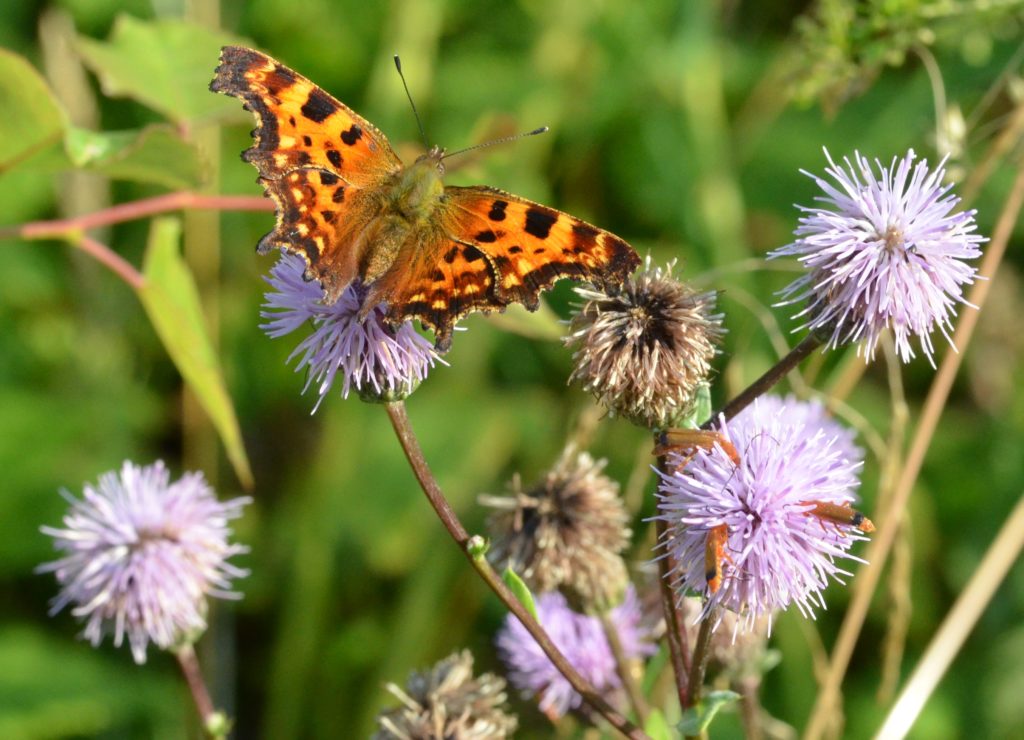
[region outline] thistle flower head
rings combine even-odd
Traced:
[[[375,740],[426,740],[432,738],[449,738],[453,740],[496,740],[511,736],[517,726],[517,717],[506,712],[506,680],[489,673],[473,678],[473,655],[466,649],[441,661],[427,671],[411,673],[404,690],[391,683],[386,688],[401,702],[401,706],[380,712],[377,719],[380,728],[374,736]]]
[[[738,466],[722,446],[692,451],[688,464],[678,455],[672,461],[678,466],[669,473],[660,473],[658,517],[668,522],[667,539],[660,545],[672,555],[675,566],[672,576],[675,588],[708,594],[703,617],[722,606],[742,616],[737,625],[749,630],[759,619],[794,604],[805,615],[811,616],[815,606],[825,607],[822,593],[830,578],[837,580],[847,574],[835,561],[841,558],[857,559],[848,553],[853,543],[863,538],[853,524],[819,514],[822,505],[837,507],[830,511],[856,513],[849,509],[858,483],[859,454],[850,459],[848,437],[828,417],[817,417],[798,401],[762,403],[758,400],[719,430],[740,456]],[[717,587],[709,585],[709,553],[722,575]],[[711,536],[724,528],[725,537],[719,549]]]
[[[499,571],[509,566],[536,592],[562,589],[576,603],[592,608],[604,608],[618,602],[629,580],[621,553],[630,542],[629,517],[618,493],[618,484],[601,473],[607,461],[594,459],[586,452],[578,453],[570,446],[541,482],[524,491],[518,476],[512,479],[508,496],[480,496],[480,502],[495,509],[487,522],[493,539],[490,556]]]
[[[261,317],[268,320],[260,326],[270,338],[278,338],[309,322],[314,328],[289,357],[289,361],[297,358],[296,371],[306,371],[307,377],[304,393],[315,381],[319,398],[314,407],[314,413],[340,374],[342,386],[341,393],[346,399],[353,386],[365,400],[396,400],[407,397],[425,377],[435,362],[443,362],[426,339],[419,335],[408,321],[395,330],[384,321],[386,305],[376,305],[363,320],[358,319],[367,292],[360,284],[352,283],[332,305],[323,304],[323,291],[317,282],[304,280],[305,263],[300,257],[283,252],[266,280],[273,290],[266,294]]]
[[[897,350],[904,363],[914,356],[910,337],[917,336],[929,362],[933,362],[932,330],[937,327],[948,338],[957,303],[965,303],[962,286],[973,282],[977,269],[964,261],[980,256],[979,244],[986,240],[975,233],[974,210],[951,213],[960,201],[943,182],[945,159],[931,172],[925,159],[914,165],[914,151],[886,166],[875,159],[876,174],[867,158],[857,153],[840,167],[825,150],[833,183],[806,172],[824,190],[817,207],[799,207],[805,213],[795,233],[797,240],[771,253],[769,257],[794,256],[810,271],[782,290],[783,304],[807,300],[807,306],[793,317],[804,319],[803,327],[826,338],[832,348],[851,342],[860,342],[857,352],[872,360],[881,332],[891,329]]]
[[[563,594],[550,592],[537,597],[536,605],[539,622],[570,664],[599,692],[607,694],[619,688],[621,683],[614,658],[600,618],[573,612]],[[538,696],[541,711],[557,718],[580,706],[582,698],[550,661],[533,638],[513,615],[509,614],[496,639],[499,654],[506,665],[511,682],[525,697]],[[629,586],[622,603],[610,612],[610,621],[627,660],[638,660],[656,651],[649,629],[643,624],[640,603],[634,589]]]
[[[234,600],[242,596],[231,590],[231,580],[249,574],[226,560],[249,549],[229,542],[229,520],[239,517],[249,497],[220,502],[200,473],[189,473],[170,484],[168,470],[159,461],[145,468],[125,461],[120,473],[104,473],[96,487],[86,484],[81,501],[64,492],[72,507],[64,519],[65,528],[41,527],[43,533],[54,538],[54,547],[66,554],[58,560],[38,567],[38,572],[53,572],[62,588],[51,609],[51,615],[73,603],[72,614],[86,622],[84,636],[96,647],[106,633],[113,633],[114,644],[119,647],[127,636],[136,663],[145,663],[148,642],[163,650],[196,638],[206,627],[207,596]]]
[[[717,346],[724,331],[721,325],[722,316],[715,313],[715,292],[698,293],[672,276],[673,262],[664,268],[654,267],[649,256],[643,268],[626,280],[620,291],[613,295],[581,287],[575,290],[586,301],[572,318],[566,344],[575,347],[573,370],[569,381],[578,381],[613,414],[621,415],[646,428],[662,428],[690,412],[698,387],[706,381]]]

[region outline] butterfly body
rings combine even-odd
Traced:
[[[242,155],[260,171],[259,181],[277,206],[277,227],[259,241],[260,253],[279,248],[301,255],[307,263],[306,278],[320,282],[327,302],[334,302],[349,285],[358,282],[366,288],[363,315],[382,301],[388,305],[387,318],[393,325],[416,318],[435,332],[437,349],[447,350],[455,321],[469,312],[501,311],[516,301],[535,311],[540,293],[562,277],[586,280],[607,288],[619,285],[640,262],[633,248],[618,237],[566,214],[494,188],[444,186],[444,150],[435,147],[406,167],[379,130],[311,82],[263,53],[242,47],[225,47],[210,90],[238,97],[256,115],[255,144]]]

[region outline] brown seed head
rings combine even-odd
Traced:
[[[625,282],[619,293],[612,295],[585,288],[576,288],[577,293],[586,300],[572,319],[566,344],[575,348],[573,357],[575,365],[569,381],[577,381],[614,415],[621,415],[646,428],[663,429],[688,414],[692,407],[697,390],[710,374],[710,362],[724,333],[721,314],[715,314],[716,292],[698,293],[670,275],[675,263],[669,263],[664,270],[653,266],[649,256],[643,268]]]
[[[437,738],[456,740],[494,740],[510,737],[517,727],[517,718],[505,711],[506,693],[504,679],[489,673],[473,678],[473,657],[467,649],[441,661],[427,671],[411,673],[404,690],[393,684],[386,687],[403,705],[383,711],[377,717],[379,727],[374,740],[430,740]]]
[[[585,610],[606,608],[620,601],[628,580],[625,564],[620,554],[630,541],[629,516],[618,493],[618,484],[601,473],[606,463],[569,447],[542,481],[524,492],[518,475],[512,479],[507,496],[479,496],[480,503],[495,509],[488,521],[493,540],[490,557],[497,568],[511,567],[537,593],[561,589],[570,600]]]

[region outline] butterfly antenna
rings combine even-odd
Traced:
[[[529,132],[516,134],[500,138],[485,142],[453,152],[445,154],[444,159],[448,158],[471,151],[500,144],[508,143],[523,138],[543,134],[549,130],[548,126],[543,126]]]
[[[401,61],[399,55],[395,54],[394,61],[397,71],[401,79],[415,118],[425,147],[429,149],[430,145],[427,139],[423,125],[412,97],[402,70]]]

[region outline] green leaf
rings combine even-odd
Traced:
[[[510,568],[507,566],[502,575],[503,580],[517,598],[531,614],[535,620],[539,621],[534,598],[529,588],[521,578]]]
[[[488,320],[497,325],[500,329],[521,335],[528,338],[541,340],[556,341],[562,338],[565,334],[565,327],[554,312],[547,304],[542,302],[537,312],[530,312],[522,306],[515,304],[511,305],[505,313],[489,315]]]
[[[84,61],[98,76],[104,93],[111,96],[132,98],[177,122],[184,122],[236,112],[238,103],[224,96],[211,94],[208,89],[222,45],[245,43],[236,37],[184,22],[170,19],[143,21],[127,15],[119,15],[108,42],[102,42],[82,37],[77,45]]]
[[[156,218],[152,224],[144,262],[145,283],[139,292],[140,298],[157,333],[183,378],[210,417],[224,444],[229,458],[242,485],[251,489],[253,481],[250,467],[244,448],[236,415],[226,388],[218,359],[205,328],[198,291],[192,277],[179,252],[180,226],[178,218]]]
[[[644,725],[644,732],[653,740],[674,740],[675,737],[669,724],[660,710],[653,708],[650,712]]]
[[[701,734],[706,731],[714,717],[722,707],[739,699],[740,695],[735,692],[727,690],[709,692],[697,706],[686,710],[678,726],[679,731],[686,736],[693,736]]]
[[[110,178],[152,183],[175,189],[196,187],[200,183],[202,169],[198,151],[169,125],[153,125],[138,131],[97,132],[71,127],[65,138],[65,146],[69,159],[74,166],[104,175]]]
[[[0,49],[0,153],[0,174],[10,169],[59,141],[66,124],[65,116],[42,76],[22,57],[4,49]]]

